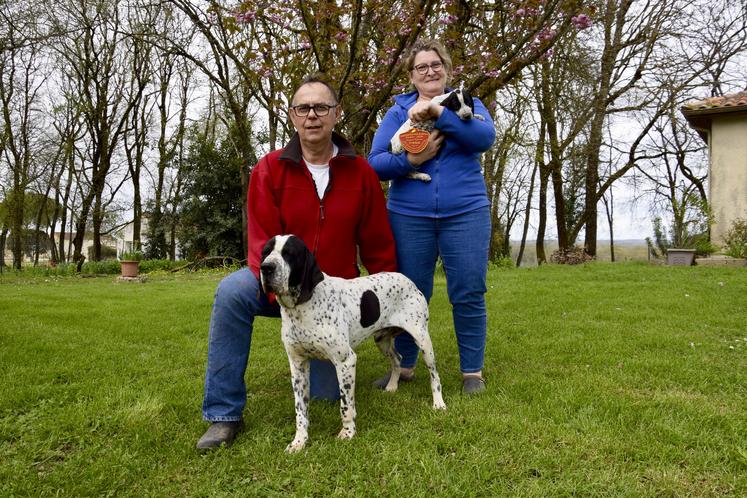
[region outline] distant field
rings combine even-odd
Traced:
[[[648,261],[648,255],[647,246],[645,240],[622,240],[614,242],[615,262],[632,261]],[[535,240],[527,241],[521,266],[529,267],[533,266],[537,266]],[[597,242],[597,261],[611,261],[610,243],[606,240],[602,240]],[[556,241],[547,241],[545,244],[545,251],[548,258],[556,250],[558,246]],[[516,262],[520,247],[520,241],[511,241],[511,246],[512,250],[511,255],[515,263]]]

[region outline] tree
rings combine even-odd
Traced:
[[[235,172],[241,159],[236,157],[228,130],[222,130],[222,136],[212,137],[192,128],[190,135],[191,145],[183,167],[184,179],[183,197],[179,214],[179,225],[178,234],[184,253],[189,259],[211,255],[229,256],[242,260],[246,258],[242,243],[241,208],[241,179]]]
[[[82,265],[82,245],[89,214],[92,219],[94,249],[93,256],[97,261],[101,255],[101,240],[102,226],[106,212],[106,205],[112,200],[104,198],[115,154],[126,130],[130,113],[140,98],[145,87],[143,80],[136,85],[129,84],[132,80],[130,70],[134,47],[131,39],[126,37],[120,9],[124,8],[109,0],[101,0],[94,3],[77,3],[67,0],[52,10],[55,14],[54,21],[59,32],[68,32],[68,36],[62,36],[54,47],[57,52],[66,62],[67,77],[75,83],[79,103],[89,139],[87,156],[90,174],[86,172],[86,177],[90,182],[89,188],[81,192],[81,208],[77,218],[74,242],[75,252],[73,259]],[[75,30],[69,33],[68,26],[72,26]],[[110,194],[116,193],[119,187],[115,187]]]
[[[30,34],[35,32],[34,19],[22,18],[20,27],[11,21],[0,36],[0,45],[4,48],[0,52],[0,101],[2,116],[2,128],[1,141],[3,158],[9,169],[12,185],[5,193],[13,258],[13,268],[21,269],[26,199],[26,191],[41,173],[36,158],[39,142],[42,114],[39,110],[42,85],[48,76],[41,64],[40,46],[30,42]],[[2,5],[2,15],[4,19],[18,20],[19,11],[6,4]]]

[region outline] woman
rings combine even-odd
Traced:
[[[389,218],[396,244],[398,270],[413,280],[429,301],[432,294],[434,270],[440,255],[446,274],[448,296],[453,308],[453,320],[459,351],[464,393],[473,394],[486,389],[482,374],[486,337],[486,313],[485,300],[488,251],[491,230],[488,198],[479,160],[481,153],[489,149],[496,136],[490,113],[478,99],[474,99],[474,111],[485,119],[462,120],[452,111],[432,102],[432,98],[446,92],[452,69],[451,59],[442,44],[433,40],[420,40],[412,47],[405,62],[414,91],[396,96],[394,105],[388,110],[375,135],[369,160],[381,180],[391,180],[388,203]],[[418,154],[406,153],[396,155],[389,152],[389,143],[395,133],[408,118],[415,122],[430,119],[436,119],[427,148]],[[409,334],[401,334],[394,343],[402,356],[401,381],[413,380],[418,350]],[[405,177],[414,170],[429,174],[432,179],[429,183]],[[373,383],[382,389],[388,380],[389,375]]]

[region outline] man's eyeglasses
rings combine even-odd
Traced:
[[[296,115],[300,117],[306,117],[312,109],[317,117],[322,117],[328,115],[331,109],[335,108],[338,105],[319,104],[315,104],[311,105],[307,104],[298,104],[300,105],[291,106],[291,108]]]
[[[434,72],[440,72],[443,67],[443,62],[437,61],[430,64],[420,64],[413,67],[419,74],[423,75],[427,74],[429,68]]]

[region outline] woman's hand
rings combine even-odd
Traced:
[[[425,149],[419,153],[415,154],[408,152],[407,157],[408,161],[415,167],[420,167],[425,162],[435,157],[442,144],[444,137],[439,131],[434,129],[430,133],[429,141]]]
[[[442,106],[431,101],[418,101],[408,110],[408,117],[411,121],[416,122],[424,121],[432,118],[437,119],[443,111],[443,106]]]

